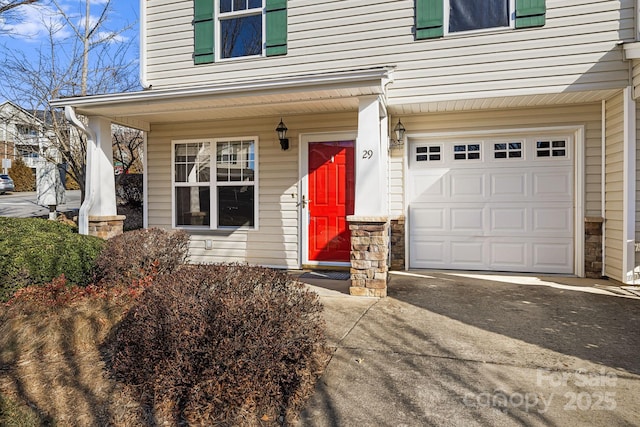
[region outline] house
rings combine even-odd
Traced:
[[[54,143],[56,136],[42,111],[30,112],[8,100],[0,105],[0,148],[3,161],[3,173],[7,173],[13,162],[19,158],[32,170],[37,192],[37,203],[44,206],[62,204],[65,200],[64,190],[58,166],[62,161],[58,149]]]
[[[9,101],[5,101],[0,106],[0,137],[1,153],[2,159],[13,161],[18,158],[22,159],[28,167],[32,169],[35,177],[37,168],[41,167],[45,162],[44,157],[40,155],[43,151],[45,145],[45,139],[43,135],[45,127],[41,120],[35,115]]]
[[[149,0],[141,3],[141,92],[53,100],[73,119],[77,113],[90,118],[85,130],[95,144],[89,156],[92,194],[81,213],[83,232],[117,223],[110,166],[109,124],[118,123],[146,131],[145,226],[184,229],[191,234],[191,259],[197,262],[239,261],[281,268],[350,267],[353,295],[385,295],[389,269],[447,269],[569,274],[581,277],[609,277],[623,283],[633,283],[638,273],[638,197],[637,100],[640,84],[640,49],[636,1],[520,0],[427,0],[320,1],[308,0]]]

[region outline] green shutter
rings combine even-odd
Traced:
[[[266,56],[286,55],[287,51],[287,0],[266,0]]]
[[[416,25],[415,34],[416,39],[425,39],[441,37],[443,36],[443,22],[444,18],[443,7],[443,0],[416,0],[415,5],[415,21]]]
[[[516,28],[523,28],[544,26],[545,22],[545,15],[546,11],[545,0],[516,0],[516,13],[515,24]]]
[[[194,0],[194,63],[199,64],[210,63],[214,62],[214,0]]]

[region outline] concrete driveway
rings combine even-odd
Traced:
[[[49,212],[49,207],[37,205],[37,192],[14,192],[0,195],[0,216],[9,217],[21,217],[19,218],[48,216]],[[81,192],[78,190],[66,190],[66,199],[64,204],[57,206],[57,212],[75,212],[79,209]]]
[[[511,276],[456,272],[413,271],[393,273],[387,299],[348,297],[346,282],[306,280],[320,294],[325,307],[329,341],[335,352],[300,420],[300,426],[608,426],[640,426],[640,292],[634,287],[621,288],[611,281],[557,277]]]

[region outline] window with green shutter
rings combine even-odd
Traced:
[[[216,2],[212,0],[194,0],[194,64],[212,63],[216,60],[255,56],[272,56],[283,55],[287,53],[287,0],[220,0]]]
[[[545,0],[415,0],[415,39],[425,39],[436,38],[455,33],[488,29],[537,27],[545,25]]]

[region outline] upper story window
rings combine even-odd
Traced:
[[[263,37],[263,7],[262,0],[220,0],[218,19],[219,23],[220,59],[257,55],[262,55]]]
[[[448,18],[448,31],[449,33],[510,26],[510,17],[509,13],[511,0],[508,0],[444,0],[445,4],[445,10],[449,12],[445,18]],[[446,7],[448,1],[448,7]]]
[[[287,0],[194,0],[194,64],[204,64],[234,58],[286,55],[287,51]]]
[[[20,125],[16,125],[17,130],[19,135],[26,136],[37,136],[37,129],[31,126],[18,124]]]
[[[546,11],[545,0],[415,0],[415,39],[423,39],[438,38],[449,34],[495,28],[523,28],[544,26],[545,22],[545,15]]]

